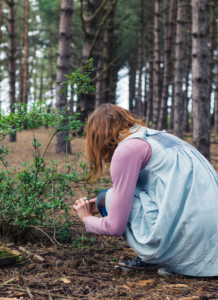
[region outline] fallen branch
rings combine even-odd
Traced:
[[[45,262],[46,260],[42,257],[31,252],[25,249],[25,248],[21,246],[17,248],[19,249],[19,250],[24,253],[31,257],[34,257],[37,261],[41,262]]]
[[[214,299],[218,299],[218,294],[212,294],[210,295],[206,295],[194,296],[182,298],[178,299],[180,300],[205,300]]]
[[[31,300],[34,300],[33,296],[29,288],[27,286],[27,290],[28,296],[29,296]]]

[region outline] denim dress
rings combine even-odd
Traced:
[[[157,131],[143,127],[141,127],[138,132],[134,133],[121,142],[118,146],[129,139],[138,138],[143,139],[151,145],[152,151],[152,155],[148,165],[140,171],[135,191],[132,207],[126,229],[123,237],[127,243],[143,261],[161,266],[178,273],[193,276],[218,276],[218,175],[210,163],[193,147],[187,143],[163,131]],[[106,210],[109,211],[109,202],[111,190],[108,190],[106,197]],[[137,125],[129,130],[133,132],[137,129]]]

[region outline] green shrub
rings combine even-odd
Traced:
[[[79,129],[83,124],[76,113],[72,116],[68,116],[67,111],[67,106],[61,111],[47,113],[48,106],[44,103],[38,103],[32,106],[31,110],[27,112],[27,106],[20,104],[16,105],[16,113],[7,115],[1,111],[3,117],[0,121],[0,141],[16,131],[21,131],[24,123],[33,124],[49,124],[49,139],[48,144],[42,156],[39,150],[41,143],[34,138],[31,144],[34,150],[34,161],[24,163],[19,171],[11,167],[6,159],[9,151],[6,147],[0,146],[0,161],[5,169],[0,171],[0,218],[1,224],[5,226],[9,225],[18,228],[26,229],[40,227],[48,227],[53,229],[54,235],[54,241],[57,233],[61,240],[68,240],[71,235],[70,227],[72,223],[69,211],[69,204],[66,199],[73,196],[73,184],[77,183],[82,183],[84,188],[87,190],[88,196],[93,193],[98,193],[102,189],[85,188],[84,179],[87,173],[87,165],[81,162],[82,175],[78,174],[77,161],[81,154],[77,152],[77,156],[70,164],[68,155],[66,152],[66,161],[62,168],[58,168],[57,162],[50,159],[50,163],[46,164],[44,158],[49,145],[57,133],[61,131],[67,143],[74,139],[66,133],[73,133]],[[96,91],[90,84],[89,74],[93,70],[91,59],[86,66],[84,74],[80,74],[79,69],[70,76],[66,76],[67,81],[62,84],[63,88],[62,93],[65,94],[69,85],[72,86],[77,83],[77,92],[87,93]]]

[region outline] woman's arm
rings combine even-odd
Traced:
[[[113,185],[113,189],[110,198],[108,216],[103,218],[92,217],[92,216],[85,218],[85,222],[86,230],[89,232],[101,235],[107,235],[120,236],[124,233],[128,220],[131,209],[138,176],[141,169],[146,166],[150,159],[151,155],[151,146],[145,141],[137,139],[132,139],[125,142],[117,148],[113,156],[111,164],[111,176]]]

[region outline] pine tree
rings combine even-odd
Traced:
[[[147,106],[146,123],[148,127],[151,121],[152,124],[153,118],[153,41],[154,43],[153,34],[153,26],[154,16],[153,18],[154,13],[154,9],[152,4],[150,4],[150,8],[148,20],[148,27],[147,25],[148,31],[148,42],[149,62],[149,81],[148,100]]]
[[[24,55],[24,62],[23,81],[23,102],[27,104],[28,102],[28,96],[29,78],[29,62],[28,64],[29,56],[29,35],[28,37],[29,29],[29,21],[30,9],[30,5],[29,0],[26,0],[25,19],[25,25],[24,50],[25,54]]]
[[[160,69],[160,4],[161,0],[155,0],[155,6],[154,27],[154,52],[153,73],[153,120],[152,127],[153,129],[157,129],[158,125],[160,106],[160,91],[161,87],[160,76],[161,76]]]
[[[202,153],[210,161],[210,116],[208,98],[209,93],[208,90],[208,36],[207,32],[208,30],[208,22],[207,18],[208,10],[208,0],[192,0],[192,74],[193,90],[192,94],[193,108],[193,141],[194,145],[198,151]]]
[[[60,111],[66,106],[67,102],[67,98],[60,93],[61,89],[61,84],[65,79],[64,75],[69,74],[70,68],[69,69],[70,63],[70,58],[71,54],[70,53],[72,33],[72,24],[73,4],[73,0],[62,0],[61,3],[60,24],[59,35],[58,56],[57,61],[57,66],[56,89],[56,108]],[[62,132],[58,132],[56,142],[56,153],[65,152],[66,154],[66,142],[62,134]],[[68,147],[68,153],[71,153],[70,143],[67,143]]]
[[[16,68],[16,46],[15,25],[15,4],[14,0],[8,0],[7,2],[9,10],[8,23],[8,41],[9,49],[8,47],[9,52],[8,57],[8,65],[9,77],[10,93],[9,91],[10,97],[10,112],[13,113],[15,112],[14,105],[16,103],[15,92],[15,84],[16,78],[15,74]],[[11,142],[15,142],[16,140],[16,134],[9,136],[9,141]]]
[[[183,137],[183,124],[182,122],[184,102],[183,86],[184,67],[185,53],[185,28],[186,14],[186,10],[187,0],[179,0],[178,5],[177,24],[176,35],[176,39],[175,62],[175,72],[174,95],[174,135],[182,139]]]

